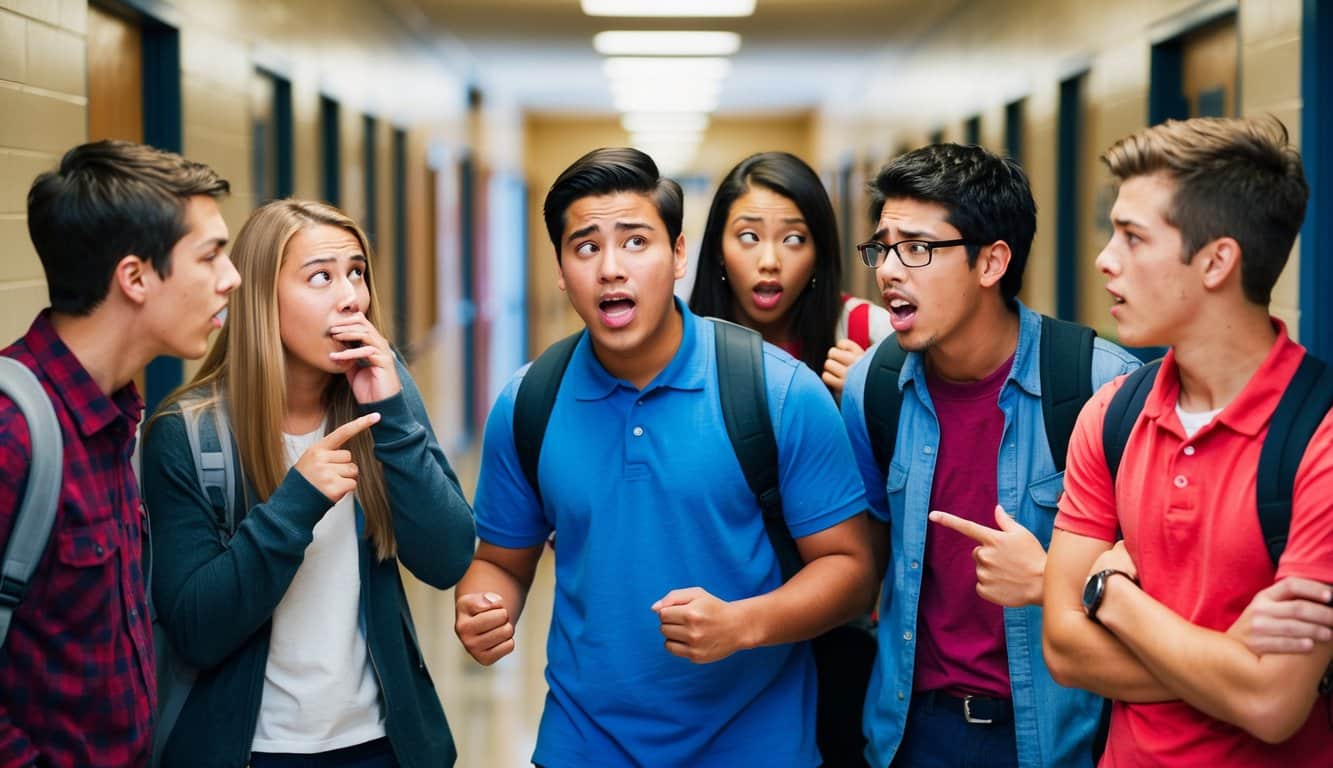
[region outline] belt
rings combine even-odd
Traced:
[[[1010,723],[1013,719],[1013,706],[1010,699],[969,695],[959,696],[940,690],[914,693],[913,702],[955,713],[964,719],[967,723],[977,725],[997,725]]]

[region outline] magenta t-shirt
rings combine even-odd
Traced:
[[[969,694],[1008,698],[1011,692],[1003,622],[1003,609],[977,596],[976,566],[971,553],[977,545],[971,539],[931,522],[927,530],[925,558],[919,607],[914,690],[944,690],[959,696]],[[941,434],[929,506],[995,528],[994,508],[997,502],[997,462],[1005,418],[998,405],[999,394],[1013,363],[1012,357],[980,382],[955,383],[929,374],[926,383],[939,420]]]

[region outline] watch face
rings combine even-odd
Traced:
[[[1104,574],[1099,572],[1093,575],[1087,580],[1083,593],[1082,600],[1085,610],[1089,610],[1093,608],[1099,600],[1104,580]]]

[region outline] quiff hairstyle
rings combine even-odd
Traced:
[[[1162,173],[1176,185],[1164,220],[1179,230],[1183,240],[1182,259],[1188,264],[1196,252],[1212,241],[1224,237],[1234,238],[1241,248],[1241,282],[1245,297],[1254,304],[1269,305],[1272,289],[1286,263],[1303,220],[1308,193],[1299,153],[1290,144],[1286,127],[1272,115],[1260,118],[1198,118],[1182,121],[1170,120],[1130,135],[1111,146],[1101,158],[1118,181]]]

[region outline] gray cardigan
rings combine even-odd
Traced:
[[[149,512],[153,545],[152,592],[162,625],[175,651],[201,672],[165,748],[162,766],[246,766],[260,708],[272,615],[300,565],[316,525],[331,504],[293,468],[268,500],[244,511],[234,536],[225,543],[196,475],[182,417],[174,406],[152,423],[143,445],[143,494]],[[398,570],[399,561],[420,580],[443,590],[459,581],[473,557],[475,528],[472,512],[431,429],[419,391],[401,363],[402,393],[361,407],[363,413],[378,411],[383,418],[371,428],[375,454],[382,464],[398,549],[397,559],[376,561],[368,539],[360,537],[361,607],[368,650],[380,685],[387,735],[401,766],[452,766],[457,755],[439,700],[422,657]],[[240,497],[244,483],[238,482],[238,510],[246,509]],[[357,504],[358,529],[364,514]]]

